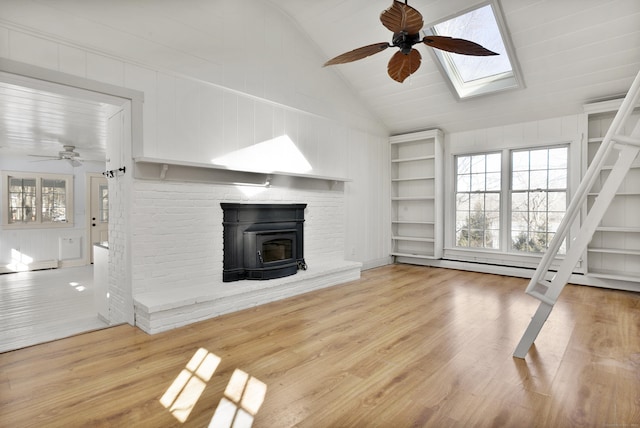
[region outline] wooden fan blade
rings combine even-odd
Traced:
[[[486,56],[499,55],[498,53],[491,51],[476,43],[468,40],[449,37],[447,36],[439,36],[432,35],[428,36],[425,36],[422,41],[430,47],[439,49],[459,54],[477,56]]]
[[[385,42],[382,42],[358,48],[340,55],[328,61],[322,66],[326,66],[346,63],[358,60],[372,55],[382,51],[389,47],[389,43]]]
[[[391,78],[401,83],[418,69],[421,63],[421,54],[415,49],[411,49],[410,53],[406,55],[399,51],[393,55],[388,64],[388,73]]]
[[[417,10],[410,6],[395,0],[391,6],[380,14],[380,20],[385,27],[394,33],[405,32],[408,34],[417,34],[422,28],[424,24],[422,15]]]

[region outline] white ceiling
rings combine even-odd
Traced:
[[[436,127],[452,132],[484,128],[579,113],[584,102],[625,94],[640,67],[640,0],[501,0],[500,4],[523,75],[526,88],[462,101],[456,101],[426,46],[419,46],[423,58],[421,68],[401,85],[386,74],[387,62],[393,53],[391,49],[356,62],[327,68],[327,72],[338,73],[366,107],[394,134]],[[59,93],[32,82],[11,81],[0,77],[0,154],[21,150],[33,154],[57,154],[63,144],[75,145],[83,158],[104,159],[104,150],[106,117],[112,110],[108,101],[89,98],[77,93]],[[268,0],[292,19],[325,59],[367,44],[390,41],[391,34],[379,21],[379,14],[391,4],[391,0]],[[145,28],[153,28],[154,37],[168,45],[173,38],[160,36],[164,27],[158,17],[171,17],[176,25],[203,27],[203,13],[218,14],[220,2],[212,0],[193,0],[188,3],[193,9],[183,9],[183,2],[138,0],[131,2],[88,2],[58,1],[55,8],[68,10],[69,16],[91,16],[91,21],[106,26],[116,25],[108,21],[114,14],[100,13],[100,8],[122,8],[121,14],[147,20]],[[474,0],[413,0],[409,3],[421,12],[427,25],[437,22],[479,3]],[[206,42],[193,39],[191,53],[215,59],[215,52],[205,53]],[[185,40],[178,40],[181,52],[190,50]],[[140,7],[149,13],[140,16]],[[178,18],[176,7],[182,8]]]
[[[34,156],[57,156],[64,146],[75,146],[81,160],[105,161],[105,155],[107,118],[115,112],[118,108],[111,98],[101,95],[63,86],[5,73],[0,73],[0,117],[2,121],[0,128],[0,154],[28,154]]]

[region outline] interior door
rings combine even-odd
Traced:
[[[108,242],[108,228],[109,212],[108,189],[107,178],[100,176],[90,176],[90,213],[91,225],[90,229],[91,249],[91,263],[93,263],[93,244]]]

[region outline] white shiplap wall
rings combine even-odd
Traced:
[[[259,29],[264,36],[256,48],[255,40],[235,41],[230,45],[211,39],[211,52],[200,55],[171,47],[162,41],[142,37],[138,32],[152,32],[152,28],[138,28],[131,17],[140,15],[117,15],[111,25],[98,25],[90,18],[98,6],[87,3],[49,5],[45,3],[6,3],[0,12],[0,56],[13,60],[97,81],[144,92],[142,141],[134,141],[133,153],[137,155],[195,162],[207,162],[214,156],[228,153],[287,132],[310,162],[316,174],[346,177],[354,180],[344,186],[344,208],[332,214],[342,218],[344,237],[334,242],[343,247],[339,253],[366,266],[374,266],[388,261],[388,222],[386,172],[388,161],[387,132],[359,103],[335,74],[323,72],[318,65],[322,60],[307,39],[279,12],[260,1],[228,2],[220,11],[220,37],[235,21],[228,16],[242,15],[244,28]],[[133,216],[127,190],[120,185],[118,189],[125,198],[117,231],[125,240],[129,231],[133,236],[144,221]],[[126,241],[121,249],[134,265],[115,266],[119,281],[130,284],[139,259]],[[194,29],[171,22],[177,26],[175,34]],[[107,8],[99,13],[117,13]]]

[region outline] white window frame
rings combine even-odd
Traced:
[[[549,146],[518,149],[513,149],[509,151],[510,161],[509,199],[510,204],[508,210],[508,216],[509,252],[538,254],[540,252],[519,250],[514,248],[512,235],[513,231],[513,197],[514,193],[532,193],[537,192],[546,193],[547,209],[547,218],[549,213],[548,206],[548,200],[549,194],[553,193],[564,192],[565,196],[565,215],[569,202],[569,162],[570,148],[568,144]],[[549,150],[558,148],[566,148],[567,157],[566,162],[566,169],[565,188],[545,188],[535,189],[531,188],[514,190],[513,175],[513,154],[517,152],[530,152],[538,150]],[[555,170],[547,165],[546,170],[547,172]],[[549,227],[547,223],[547,229],[543,232],[549,235]],[[527,172],[531,173],[531,166]],[[566,253],[566,249],[563,245],[563,249]],[[546,242],[548,247],[549,241]],[[563,252],[558,254],[565,254]],[[527,232],[531,232],[529,229]]]
[[[6,229],[26,229],[61,228],[72,227],[74,221],[73,217],[74,207],[73,199],[74,189],[74,184],[73,175],[29,172],[9,171],[3,171],[2,174],[2,206],[2,227]],[[9,223],[9,178],[31,179],[35,179],[36,183],[36,221],[30,222]],[[52,222],[42,220],[42,179],[65,181],[66,200],[65,213],[65,221]]]
[[[564,146],[568,146],[567,185],[567,204],[570,202],[573,190],[579,185],[582,158],[580,142],[582,138],[579,134],[573,137],[557,138],[533,142],[523,142],[505,147],[487,146],[486,150],[476,151],[461,149],[450,151],[447,155],[447,161],[445,183],[446,188],[451,190],[445,192],[445,244],[442,258],[446,260],[519,268],[536,268],[541,258],[543,253],[530,253],[518,251],[511,251],[511,221],[510,217],[511,197],[511,155],[513,151]],[[498,151],[502,152],[501,222],[500,249],[456,247],[456,222],[455,218],[456,206],[455,188],[456,170],[455,159],[460,156],[494,153]],[[570,242],[570,237],[575,235],[579,229],[581,219],[577,219],[571,226],[567,242]],[[565,256],[558,254],[551,267],[557,267]],[[584,267],[581,260],[574,271],[579,272],[584,272]]]
[[[456,202],[456,221],[455,244],[457,248],[483,248],[493,250],[497,248],[486,247],[486,232],[495,229],[488,229],[483,226],[483,244],[481,247],[471,246],[459,246],[457,233],[458,231],[458,193],[469,193],[469,204],[476,194],[476,196],[482,195],[484,200],[482,202],[482,210],[483,216],[486,215],[486,195],[497,194],[501,202],[503,196],[502,187],[503,186],[502,179],[502,151],[492,151],[492,152],[469,154],[460,154],[455,156],[455,176],[456,182],[454,191]],[[500,171],[486,171],[486,159],[489,155],[500,155]],[[487,174],[500,174],[500,187],[497,189],[487,189]],[[471,157],[469,170],[469,174],[460,174],[458,160],[462,157]],[[473,157],[482,156],[485,158],[485,165],[483,165],[483,171],[479,173],[474,171],[473,166]],[[502,225],[504,217],[501,209],[502,205],[500,201],[497,221],[498,221],[498,250],[500,247],[501,241],[500,237],[503,229]],[[483,190],[473,190],[473,175],[482,175],[485,182],[482,184]],[[459,189],[459,183],[460,175],[470,175],[469,180],[468,189]],[[471,212],[471,206],[468,215],[465,221],[468,227],[470,222]]]

